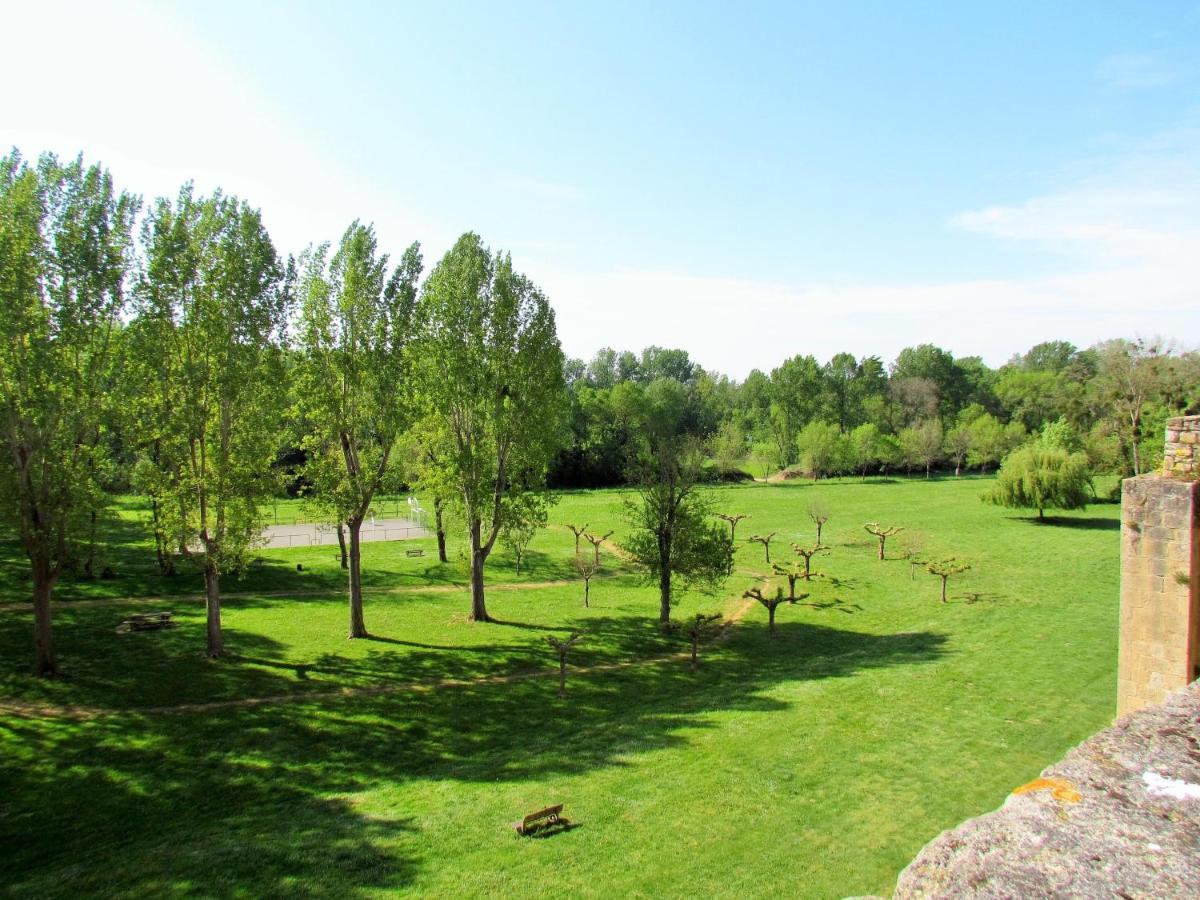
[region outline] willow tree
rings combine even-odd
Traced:
[[[137,289],[137,315],[132,325],[126,364],[131,406],[129,432],[144,454],[151,454],[156,478],[153,497],[179,538],[179,553],[202,569],[205,584],[208,656],[215,658],[224,654],[221,615],[220,576],[241,569],[262,532],[261,504],[276,486],[271,472],[278,445],[276,423],[286,403],[282,351],[289,303],[283,269],[257,209],[219,192],[208,198],[197,198],[188,184],[174,201],[158,199],[144,224],[142,239],[146,267]]]
[[[387,254],[379,254],[373,227],[356,221],[348,227],[331,259],[327,243],[303,254],[300,292],[300,360],[297,366],[297,397],[308,432],[303,442],[310,455],[307,469],[315,497],[348,532],[349,638],[369,637],[364,621],[361,570],[361,526],[370,513],[372,500],[394,474],[391,457],[401,434],[412,419],[411,350],[418,280],[423,266],[418,243],[411,244],[389,277]]]
[[[111,394],[111,352],[124,302],[124,280],[130,264],[133,221],[140,203],[131,195],[115,192],[110,174],[96,166],[85,168],[80,159],[62,165],[54,156],[44,156],[34,170],[16,152],[0,160],[0,515],[12,521],[32,574],[36,674],[53,675],[57,670],[51,627],[50,597],[79,537],[89,530],[92,515],[103,503],[100,477],[105,451],[100,429]]]
[[[521,505],[522,494],[541,491],[547,466],[558,447],[560,418],[565,407],[564,359],[556,333],[554,314],[544,294],[527,277],[514,271],[509,254],[492,253],[475,233],[465,233],[430,272],[418,304],[421,333],[418,348],[424,415],[433,421],[435,432],[445,435],[445,444],[438,455],[439,483],[452,488],[468,534],[471,572],[472,620],[490,621],[485,600],[485,564],[510,513]]]

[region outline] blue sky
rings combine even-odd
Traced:
[[[13,4],[3,15],[13,34],[29,34],[0,59],[6,92],[0,99],[0,144],[103,159],[121,183],[148,196],[172,192],[188,177],[206,190],[218,184],[261,207],[281,251],[297,251],[310,241],[335,240],[352,217],[372,221],[393,253],[419,238],[431,264],[464,229],[476,230],[545,288],[556,308],[565,350],[585,358],[601,346],[681,345],[703,364],[739,377],[799,352],[826,358],[840,349],[892,358],[903,345],[929,340],[997,364],[1039,340],[1062,338],[1084,345],[1106,337],[1163,334],[1188,342],[1200,331],[1200,3],[914,4],[325,4],[208,2],[201,4]]]

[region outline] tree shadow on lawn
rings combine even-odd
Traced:
[[[226,752],[227,741],[212,731],[204,741],[189,740],[173,730],[148,727],[143,719],[51,725],[10,718],[0,724],[0,744],[6,751],[0,774],[0,880],[14,896],[68,897],[109,895],[238,897],[253,896],[347,897],[401,888],[413,882],[417,869],[413,821],[401,816],[383,818],[361,814],[350,798],[328,796],[334,781],[325,769],[314,767],[299,778],[289,777],[286,758],[264,759],[253,753],[253,735],[244,734],[237,753]]]
[[[1018,517],[1006,517],[1012,520],[1020,521],[1039,526],[1086,530],[1108,530],[1115,531],[1120,529],[1120,520],[1116,518],[1094,517],[1047,516],[1040,518],[1033,516],[1020,516]]]
[[[539,780],[628,765],[631,757],[687,746],[696,730],[720,727],[710,714],[723,711],[780,712],[790,705],[768,693],[783,682],[845,677],[868,669],[928,663],[944,654],[944,636],[927,632],[875,635],[785,620],[769,638],[765,628],[742,628],[721,645],[703,648],[697,672],[680,657],[587,673],[569,671],[566,699],[558,699],[555,677],[427,690],[369,694],[193,712],[109,715],[83,722],[10,718],[0,724],[4,763],[0,768],[0,840],[11,849],[0,862],[8,883],[32,893],[75,895],[100,892],[173,893],[195,891],[214,896],[294,893],[322,897],[404,887],[418,874],[413,820],[367,815],[351,794],[400,788],[410,782],[451,780],[478,785]],[[527,809],[488,810],[486,822],[466,807],[464,829],[501,834]],[[445,656],[440,652],[396,659],[402,678],[420,674],[426,656]],[[419,816],[421,796],[411,794],[405,815]],[[582,650],[568,659],[572,668],[588,663]]]

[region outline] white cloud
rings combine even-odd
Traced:
[[[962,355],[980,355],[994,366],[1041,340],[1067,339],[1082,347],[1110,337],[1161,334],[1187,339],[1200,332],[1200,157],[1196,132],[1185,129],[1153,140],[1114,159],[1090,163],[1087,177],[1049,194],[1012,205],[987,207],[952,216],[951,226],[987,239],[1029,244],[1058,254],[1062,261],[1055,275],[903,284],[795,284],[698,276],[677,272],[616,269],[591,275],[535,268],[559,309],[560,328],[567,352],[586,357],[603,345],[635,348],[650,342],[684,348],[703,364],[741,378],[754,367],[768,369],[795,353],[812,353],[822,360],[842,350],[891,358],[904,346],[931,341]]]

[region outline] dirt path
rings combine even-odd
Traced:
[[[161,605],[175,603],[204,603],[204,593],[182,593],[171,595],[144,595],[53,601],[52,608],[59,609],[110,604],[146,604]],[[264,591],[221,592],[222,602],[250,598],[335,597],[345,595],[342,587],[324,589]],[[469,584],[457,582],[431,585],[402,585],[390,587],[363,587],[364,595],[382,595],[412,593],[450,593],[469,590]],[[499,592],[530,589],[541,589],[574,585],[578,582],[572,578],[543,581],[489,584],[486,590]],[[0,612],[17,611],[29,611],[32,605],[27,601],[0,601]],[[596,579],[617,577],[627,572],[597,574]]]
[[[408,692],[429,692],[437,690],[514,683],[543,678],[558,678],[559,672],[557,668],[513,673],[497,674],[468,679],[442,678],[389,684],[242,698],[211,702],[122,709],[112,709],[0,700],[0,716],[13,716],[23,718],[53,718],[80,721],[125,715],[162,715],[200,713],[228,709],[290,703],[316,702]],[[571,669],[573,677],[690,659],[690,649],[667,654],[594,665]],[[731,602],[736,604],[734,610],[726,617],[722,631],[710,645],[724,643],[757,601],[743,597],[727,599],[726,608]],[[770,578],[763,575],[759,587],[765,590]],[[574,582],[543,582],[543,586]],[[534,585],[509,585],[510,589]]]

